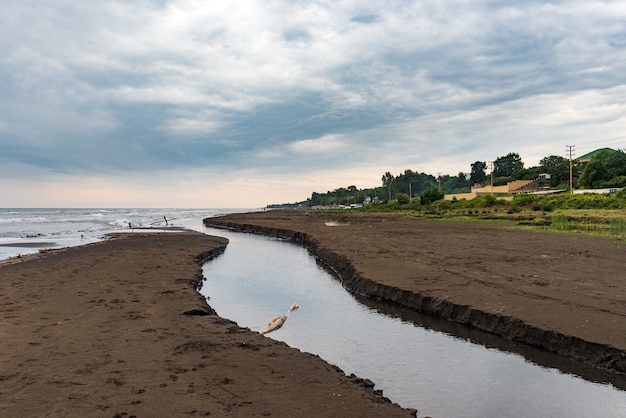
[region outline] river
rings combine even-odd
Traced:
[[[297,302],[301,308],[291,313],[283,328],[266,335],[304,351],[316,354],[350,374],[372,380],[385,396],[402,406],[419,409],[419,416],[448,417],[626,417],[626,378],[610,377],[589,367],[457,325],[386,304],[350,294],[301,247],[272,238],[217,229],[207,228],[202,232],[227,237],[230,241],[225,253],[204,266],[205,281],[201,292],[220,316],[236,321],[239,325],[259,332],[274,317],[286,314],[288,307]]]

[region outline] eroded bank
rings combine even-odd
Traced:
[[[517,230],[500,224],[478,224],[408,220],[393,216],[360,216],[340,215],[341,227],[328,227],[329,219],[336,220],[337,215],[302,211],[278,211],[231,215],[204,219],[204,225],[278,237],[303,245],[317,258],[332,269],[348,290],[384,300],[539,348],[615,373],[626,373],[626,357],[623,331],[626,327],[624,280],[621,262],[624,252],[618,243],[602,237],[568,236]]]

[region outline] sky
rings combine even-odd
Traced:
[[[380,187],[385,171],[397,175],[408,169],[435,175],[468,172],[474,161],[492,161],[511,152],[519,153],[526,167],[536,166],[544,156],[566,155],[567,145],[574,145],[574,157],[602,147],[626,149],[626,5],[625,1],[514,1],[476,0],[398,1],[164,0],[3,0],[0,4],[0,207],[136,207],[259,208],[268,204],[303,201],[315,193],[353,185],[359,188]]]

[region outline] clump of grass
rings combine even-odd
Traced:
[[[610,234],[613,235],[626,235],[626,221],[620,220],[612,220],[610,223]]]
[[[564,215],[560,214],[556,214],[551,217],[551,227],[553,230],[560,231],[568,231],[570,228],[568,217]]]

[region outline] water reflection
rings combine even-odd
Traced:
[[[300,308],[290,316],[284,327],[268,335],[299,349],[316,354],[343,370],[374,381],[387,397],[404,406],[418,409],[421,416],[447,417],[602,416],[622,416],[626,408],[626,393],[606,384],[594,383],[610,381],[618,387],[624,387],[623,381],[614,382],[590,368],[480,332],[378,301],[351,295],[300,247],[264,237],[218,230],[206,229],[208,233],[228,237],[230,243],[225,253],[205,266],[206,281],[201,292],[210,297],[209,303],[222,316],[257,331],[265,327],[272,318],[283,314],[292,303],[299,302]],[[576,368],[575,374],[592,380],[586,381],[570,374]]]
[[[420,327],[447,334],[453,338],[460,339],[489,348],[522,356],[530,363],[543,367],[557,369],[564,373],[575,375],[591,382],[606,384],[610,384],[626,392],[626,376],[609,373],[594,367],[542,350],[506,339],[453,322],[434,317],[384,301],[367,297],[362,295],[354,294],[353,297],[360,303],[381,314],[397,318],[404,322]]]

